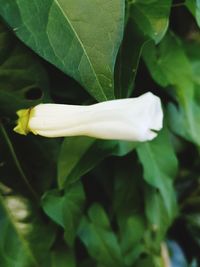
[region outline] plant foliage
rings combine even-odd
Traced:
[[[55,0],[0,0],[0,252],[0,267],[185,267],[200,267],[200,156],[200,30],[200,0],[176,1],[166,0]],[[155,140],[143,143],[101,140],[87,137],[70,137],[49,139],[31,135],[24,137],[13,132],[17,110],[34,106],[39,103],[91,104],[100,101],[137,96],[150,90],[161,98],[164,112],[164,127]]]

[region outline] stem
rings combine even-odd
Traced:
[[[27,178],[17,158],[17,156],[13,146],[10,140],[2,123],[0,123],[0,129],[6,141],[11,154],[14,162],[16,166],[23,181],[34,198],[37,202],[39,201],[39,197],[32,187]]]

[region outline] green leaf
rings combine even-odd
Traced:
[[[195,98],[195,80],[191,63],[188,58],[179,39],[173,34],[168,34],[160,44],[156,48],[152,43],[145,47],[143,55],[146,63],[155,81],[163,87],[169,87],[167,91],[169,93],[178,101],[179,107],[172,105],[170,107],[170,119],[173,129],[176,133],[189,140],[199,145],[200,143],[200,139],[199,135],[200,127],[199,105]]]
[[[2,115],[10,116],[15,117],[15,113],[17,109],[26,108],[35,105],[42,101],[49,100],[48,89],[48,81],[46,73],[39,61],[28,49],[21,45],[7,29],[0,22],[0,50],[1,48],[0,57],[0,111]]]
[[[121,249],[123,254],[124,260],[127,266],[133,266],[133,265],[142,253],[145,253],[146,251],[144,242],[143,242],[145,230],[146,229],[145,218],[141,216],[137,215],[133,215],[129,217],[124,225],[123,229],[121,229]]]
[[[199,27],[200,27],[200,1],[198,0],[186,0],[185,4],[188,9],[189,9],[192,14],[196,19],[196,21]]]
[[[122,156],[126,156],[128,154],[136,148],[138,144],[138,142],[128,141],[118,141],[114,142],[116,143],[115,149],[113,149],[112,154],[112,155],[122,157]]]
[[[119,245],[116,237],[110,228],[109,221],[104,211],[100,205],[94,204],[89,210],[88,214],[89,218],[85,217],[82,219],[81,224],[79,228],[79,236],[82,241],[85,245],[89,253],[101,266],[108,267],[124,267],[123,260],[121,254]]]
[[[116,218],[119,229],[119,235],[120,245],[125,264],[128,266],[133,266],[133,265],[142,253],[146,252],[144,240],[146,228],[147,227],[146,218],[144,213],[143,192],[144,182],[141,178],[142,172],[137,160],[136,153],[132,153],[124,158],[120,158],[115,161],[115,168],[113,186],[112,202],[113,210],[113,217]]]
[[[154,260],[153,262],[153,257],[150,255],[146,255],[145,253],[145,257],[138,260],[135,265],[137,267],[159,267],[163,265],[155,265]]]
[[[122,44],[118,54],[116,65],[115,74],[115,93],[117,98],[122,98],[130,96],[134,88],[135,80],[140,59],[143,48],[145,44],[149,38],[145,37],[135,22],[130,18],[127,23]]]
[[[147,187],[145,191],[145,213],[148,220],[148,224],[150,239],[148,243],[152,248],[152,250],[159,250],[161,242],[162,242],[166,235],[166,232],[169,228],[172,222],[172,216],[168,215],[170,214],[166,212],[166,207],[161,193],[154,188],[150,187]],[[170,190],[168,193],[168,198],[172,198],[172,201],[174,201],[174,195],[173,188],[170,188]],[[174,207],[172,207],[173,211],[175,210],[175,201],[174,203]]]
[[[54,240],[54,233],[52,227],[44,222],[37,211],[28,199],[15,194],[9,188],[4,186],[5,185],[0,184],[0,189],[2,196],[0,196],[0,227],[1,231],[0,240],[0,262],[1,266],[18,267],[32,267],[41,266],[47,267],[46,263],[46,259],[49,252],[51,246]]]
[[[84,170],[82,173],[80,166],[80,162],[82,158],[87,153],[91,146],[95,143],[96,139],[85,137],[72,137],[68,138],[65,138],[62,144],[58,160],[58,182],[61,188],[69,179],[70,183],[77,179],[79,179],[80,175],[84,173]],[[77,166],[78,164],[79,168],[77,170]],[[75,171],[75,174],[72,173]],[[78,172],[77,176],[76,172]]]
[[[58,250],[51,253],[51,263],[50,267],[76,267],[75,258],[73,254],[74,253],[72,253],[65,251]]]
[[[79,267],[88,267],[95,266],[96,267],[95,262],[93,259],[89,258],[88,258],[84,260],[79,262],[80,263],[76,266]]]
[[[16,110],[32,106],[37,104],[42,101],[44,102],[49,100],[48,81],[47,75],[38,58],[19,42],[7,28],[0,23],[0,44],[1,48],[0,57],[0,117],[6,123],[0,125],[0,141],[1,153],[0,158],[3,163],[0,173],[1,180],[21,194],[29,195],[32,187],[37,187],[39,193],[49,186],[55,171],[55,162],[57,146],[58,144],[56,140],[46,140],[31,136],[25,138],[19,136],[12,131],[14,125],[13,121],[16,117]],[[50,165],[49,169],[45,169],[44,166],[48,162]],[[27,190],[28,183],[33,185]]]
[[[0,178],[2,182],[3,182],[17,192],[21,194],[38,200],[39,196],[48,188],[56,176],[56,165],[57,153],[59,146],[57,140],[50,139],[46,139],[38,138],[34,136],[27,136],[29,137],[20,136],[15,133],[7,127],[0,123],[0,148],[2,153],[0,155],[0,160],[2,163],[0,170]],[[44,166],[48,166],[48,168],[44,168]]]
[[[145,184],[141,178],[142,172],[138,165],[139,164],[133,164],[134,160],[137,163],[137,159],[133,157],[133,153],[128,157],[116,162],[116,171],[114,183],[114,195],[112,198],[114,201],[113,206],[120,232],[120,244],[124,259],[127,266],[133,266],[140,256],[149,253],[153,255],[160,250],[160,243],[165,236],[166,232],[174,217],[170,217],[167,210],[161,194],[153,187]],[[164,162],[165,158],[160,161],[161,153],[157,154],[160,148],[161,152],[167,144],[163,145],[165,138],[163,137],[157,144],[157,148],[152,149],[155,156],[158,154],[158,164],[165,167]],[[143,149],[142,153],[148,158],[147,164],[152,167],[152,163],[148,153]],[[172,201],[174,198],[174,189],[171,187],[172,196],[168,193],[168,198],[172,197]],[[171,149],[168,149],[168,155],[171,156]],[[167,172],[173,173],[172,169]],[[177,166],[174,166],[174,172]],[[174,155],[172,152],[172,158]],[[173,207],[174,212],[175,207]]]
[[[112,154],[118,156],[122,156],[128,153],[136,147],[136,143],[132,142],[120,141],[107,141],[86,137],[67,137],[62,144],[58,161],[58,183],[60,188],[67,187],[68,184],[72,183],[88,172],[98,164],[102,160],[106,157]]]
[[[28,2],[24,0],[17,1],[9,0],[0,0],[0,14],[3,18],[13,29],[18,37],[41,56],[75,79],[93,96],[100,101],[114,98],[114,87],[113,74],[115,61],[117,53],[122,37],[124,22],[124,0],[101,1],[97,0],[89,1],[91,0],[55,0],[51,1],[47,0],[41,2],[40,0]]]
[[[42,205],[45,212],[50,218],[65,229],[65,239],[69,246],[73,246],[76,235],[78,225],[79,225],[81,214],[82,216],[83,205],[85,200],[85,196],[82,184],[78,182],[73,184],[69,187],[67,189],[63,194],[58,190],[53,190],[45,193],[42,199]]]
[[[141,200],[141,193],[143,186],[143,182],[141,178],[141,172],[136,163],[137,161],[136,155],[134,158],[132,153],[129,157],[121,158],[116,162],[115,167],[115,175],[114,183],[113,187],[114,187],[112,199],[114,212],[117,218],[117,221],[120,228],[126,228],[127,221],[132,215],[139,214],[143,212],[143,206]]]
[[[177,159],[175,154],[171,143],[169,139],[168,132],[166,129],[163,129],[155,140],[142,144],[137,148],[137,152],[140,160],[143,166],[144,172],[144,178],[147,183],[154,187],[158,189],[161,194],[163,198],[164,203],[168,215],[171,220],[173,219],[176,213],[176,199],[174,190],[173,185],[173,179],[176,174],[177,170]]]
[[[132,1],[132,4],[130,10],[130,15],[135,21],[138,25],[138,26],[144,34],[151,38],[157,43],[159,43],[164,36],[168,28],[171,5],[172,1],[170,0],[150,0],[152,1],[146,0],[134,0],[136,1]]]
[[[199,135],[200,127],[200,109],[199,104],[194,101],[188,101],[187,106],[187,111],[185,111],[182,107],[178,108],[174,105],[173,104],[169,104],[168,108],[169,118],[172,130],[178,135],[182,136],[183,138],[196,144],[199,146],[200,144],[200,139]]]
[[[175,86],[174,90],[178,88],[180,92],[176,92],[182,97],[182,99],[187,87],[187,92],[189,97],[192,93],[192,89],[188,90],[188,86],[191,87],[192,71],[190,64],[180,41],[173,33],[169,33],[157,47],[153,43],[149,43],[145,48],[143,52],[143,56],[146,64],[154,80],[163,87],[171,85]]]

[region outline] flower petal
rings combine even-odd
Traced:
[[[135,141],[144,141],[151,140],[157,136],[157,132],[162,128],[163,114],[160,99],[156,96],[149,92],[141,96],[136,98],[113,100],[100,103],[88,106],[62,105],[58,104],[41,104],[31,109],[32,110],[26,113],[29,114],[27,127],[24,132],[26,133],[29,131],[43,136],[50,137],[77,136],[82,135],[105,139],[113,139]],[[18,130],[22,119],[25,120],[24,116],[18,119],[18,127],[15,128],[16,132],[23,133]],[[21,116],[20,111],[17,115]]]

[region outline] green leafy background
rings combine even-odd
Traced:
[[[200,0],[177,1],[167,0],[36,0],[0,0],[0,267],[196,267],[200,266],[200,182],[199,178],[200,164],[200,31]],[[155,140],[140,144],[132,142],[99,140],[87,137],[77,137],[49,139],[31,135],[24,137],[13,132],[18,109],[31,107],[39,103],[90,104],[111,99],[137,96],[150,90],[161,98],[164,112],[164,127]]]

